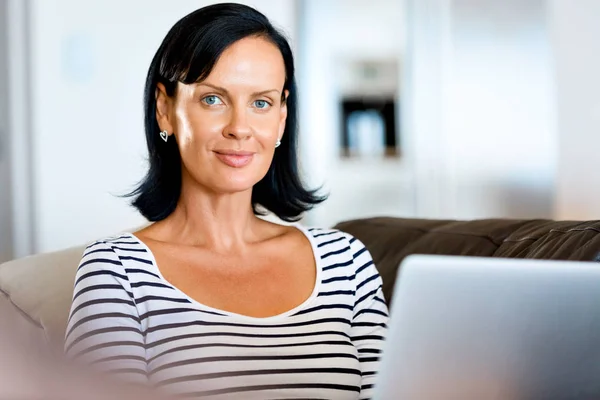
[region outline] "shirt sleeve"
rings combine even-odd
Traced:
[[[362,378],[360,399],[368,399],[372,398],[376,374],[379,368],[380,357],[387,330],[388,318],[388,310],[382,290],[382,280],[369,252],[366,248],[358,239],[351,237],[350,244],[356,270],[355,282],[356,288],[354,311],[351,330],[351,339],[358,351]]]
[[[123,265],[112,247],[107,242],[97,242],[87,247],[77,270],[72,301],[65,340],[65,350],[67,357],[75,362],[91,366],[96,370],[108,373],[118,379],[130,383],[147,383],[147,377],[144,340],[140,320],[128,278]]]

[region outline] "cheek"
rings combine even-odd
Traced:
[[[177,114],[178,141],[183,149],[194,148],[199,148],[205,146],[210,141],[218,137],[224,126],[224,122],[222,117],[210,113],[204,112],[198,107],[188,107],[180,110]]]
[[[274,142],[279,135],[280,127],[280,118],[278,112],[273,112],[266,115],[259,115],[254,118],[253,125],[254,131],[256,136],[258,140],[263,141],[267,141],[272,145],[270,142]]]

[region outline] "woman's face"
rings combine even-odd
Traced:
[[[277,140],[282,137],[287,115],[287,107],[281,96],[287,97],[288,93],[282,93],[285,80],[285,68],[283,58],[278,48],[267,40],[257,37],[247,37],[233,44],[223,52],[208,77],[203,82],[187,85],[179,83],[174,98],[166,96],[163,85],[159,84],[157,92],[157,118],[160,128],[175,134],[182,159],[184,184],[195,183],[212,192],[221,193],[231,193],[248,190],[265,176],[272,161]]]

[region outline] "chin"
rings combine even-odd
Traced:
[[[215,188],[215,192],[223,194],[229,194],[242,193],[248,191],[250,191],[253,187],[253,185],[229,184],[229,185],[222,183],[217,187]]]
[[[224,176],[219,179],[212,181],[216,184],[214,186],[215,191],[222,193],[229,193],[229,194],[247,191],[252,189],[255,184],[259,182],[261,177],[254,176],[243,176],[246,174],[228,174],[228,176]]]
[[[189,173],[189,177],[201,186],[213,193],[226,194],[232,194],[251,190],[266,174],[269,169],[257,168],[250,168],[228,169],[206,167],[204,168],[195,168],[195,173]],[[198,173],[201,171],[207,171],[207,173]]]

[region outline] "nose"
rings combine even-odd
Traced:
[[[235,139],[240,140],[248,139],[252,134],[252,130],[248,121],[248,117],[244,108],[236,108],[231,111],[229,122],[225,127],[223,131],[223,135],[227,138]]]

